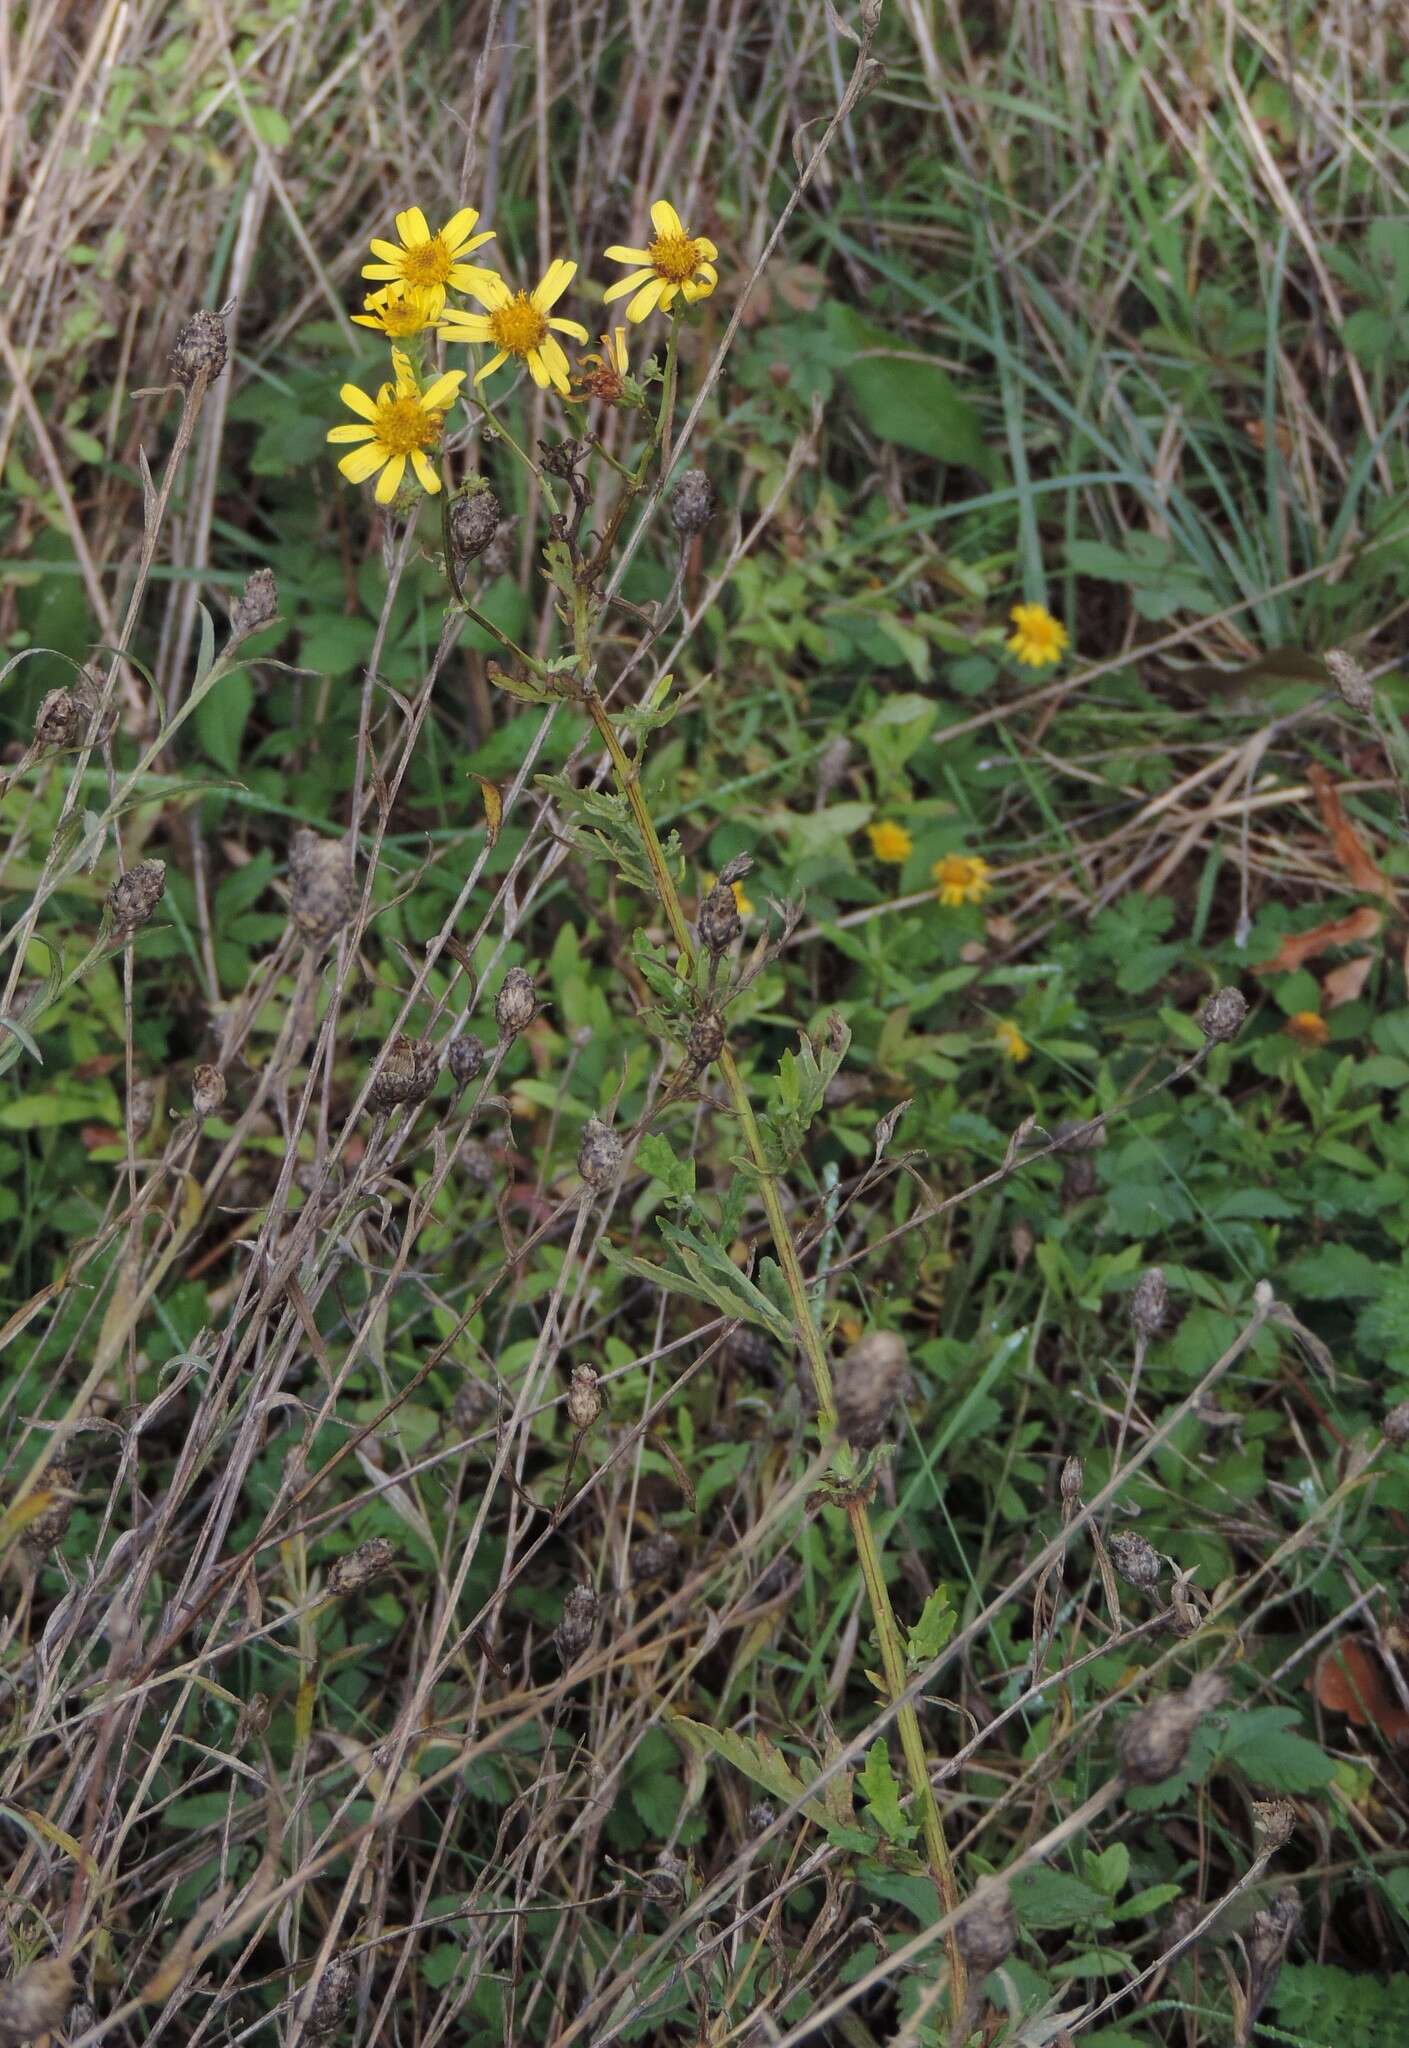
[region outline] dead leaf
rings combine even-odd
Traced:
[[[1360,995],[1375,963],[1373,954],[1362,954],[1354,957],[1329,971],[1323,979],[1322,986],[1326,1009],[1330,1010],[1357,999]]]
[[[1393,895],[1392,884],[1373,860],[1342,806],[1338,791],[1328,771],[1319,764],[1312,764],[1307,773],[1315,794],[1323,825],[1332,842],[1337,857],[1355,888],[1390,899]]]
[[[1345,1714],[1354,1725],[1373,1726],[1392,1743],[1409,1742],[1409,1714],[1400,1704],[1374,1647],[1361,1638],[1347,1636],[1320,1656],[1307,1686],[1321,1705],[1330,1711]]]
[[[1253,972],[1263,975],[1296,971],[1309,960],[1317,957],[1334,947],[1372,938],[1381,930],[1382,914],[1368,906],[1363,906],[1344,917],[1316,927],[1309,931],[1284,935],[1277,952],[1271,959],[1255,966]]]

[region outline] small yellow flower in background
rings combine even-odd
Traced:
[[[454,401],[465,372],[445,372],[422,391],[405,353],[393,349],[395,385],[383,384],[374,400],[351,383],[341,387],[341,401],[361,419],[357,422],[331,428],[326,438],[331,443],[363,442],[337,464],[345,479],[357,485],[380,471],[375,493],[378,503],[388,503],[400,486],[408,458],[422,487],[431,494],[441,490],[440,478],[424,451],[439,442],[445,412]]]
[[[393,339],[406,338],[433,324],[440,310],[433,292],[396,281],[365,297],[363,313],[351,316],[354,323],[364,325]]]
[[[950,854],[935,862],[931,871],[941,904],[951,907],[980,902],[991,888],[989,864],[981,857]]]
[[[1002,1056],[1015,1064],[1021,1064],[1031,1056],[1031,1048],[1012,1019],[1002,1019],[996,1023],[993,1034],[995,1043]]]
[[[1308,1048],[1317,1049],[1324,1047],[1329,1041],[1330,1034],[1328,1024],[1318,1012],[1308,1010],[1298,1012],[1289,1017],[1284,1027],[1286,1033]]]
[[[625,310],[628,321],[639,322],[658,306],[667,312],[679,293],[689,305],[713,292],[717,283],[717,248],[707,237],[689,237],[677,212],[667,201],[657,200],[650,208],[655,237],[646,249],[614,244],[604,252],[609,260],[639,267],[607,289],[604,298],[607,303],[634,292]]]
[[[462,260],[493,237],[493,231],[473,234],[479,215],[475,209],[464,208],[456,212],[437,233],[432,234],[422,209],[414,206],[395,215],[400,246],[373,238],[369,246],[381,261],[363,266],[362,276],[376,280],[398,281],[431,294],[435,314],[444,308],[447,286],[477,294],[477,287],[497,274]]]
[[[1037,668],[1058,660],[1069,644],[1067,629],[1040,603],[1014,605],[1009,615],[1015,629],[1005,644],[1019,663]]]
[[[485,283],[469,288],[488,310],[480,315],[451,308],[437,332],[451,342],[491,343],[497,352],[474,374],[476,386],[513,356],[523,360],[540,389],[551,385],[565,396],[569,395],[569,361],[550,329],[586,342],[587,330],[578,322],[548,317],[578,269],[575,262],[555,258],[535,290],[514,292],[496,273],[484,273]]]
[[[746,918],[754,913],[755,905],[745,894],[742,883],[736,880],[731,885],[737,909],[741,917]],[[707,873],[704,879],[704,893],[706,894],[716,886],[718,878],[714,873]]]
[[[874,857],[883,863],[900,865],[906,861],[913,850],[913,841],[908,829],[891,821],[883,821],[867,827]]]
[[[623,394],[628,369],[627,328],[618,325],[610,333],[601,335],[602,352],[591,352],[581,357],[577,381],[585,394],[609,404],[617,402]]]

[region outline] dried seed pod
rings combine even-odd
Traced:
[[[685,540],[703,533],[717,512],[717,497],[707,473],[698,467],[685,471],[671,493],[670,502],[671,518],[677,533]]]
[[[1374,693],[1364,669],[1355,657],[1343,650],[1332,650],[1324,656],[1325,666],[1347,707],[1363,714],[1374,710]]]
[[[388,1539],[379,1537],[364,1542],[351,1552],[335,1561],[328,1576],[327,1588],[330,1595],[340,1597],[363,1587],[389,1571],[395,1560],[394,1547]]]
[[[1082,1460],[1076,1456],[1069,1456],[1064,1463],[1060,1478],[1060,1493],[1062,1501],[1070,1505],[1080,1500],[1084,1478],[1084,1470]]]
[[[240,1712],[236,1735],[236,1747],[242,1747],[255,1737],[267,1731],[271,1717],[271,1704],[268,1694],[256,1690],[243,1705]]]
[[[1014,1223],[1009,1234],[1009,1248],[1014,1271],[1022,1272],[1036,1248],[1037,1238],[1031,1225],[1026,1219],[1020,1218]]]
[[[189,390],[202,376],[207,383],[214,381],[224,369],[228,352],[228,339],[224,321],[219,313],[202,308],[188,319],[178,333],[169,358],[171,374],[178,383]]]
[[[877,1330],[853,1345],[843,1359],[837,1373],[835,1395],[839,1428],[854,1448],[871,1449],[883,1439],[894,1408],[909,1389],[906,1345],[897,1333]]]
[[[150,1127],[154,1116],[157,1102],[157,1086],[150,1078],[139,1078],[134,1080],[127,1098],[127,1119],[134,1142],[140,1139]]]
[[[1284,1847],[1295,1829],[1297,1817],[1296,1811],[1290,1801],[1283,1799],[1252,1802],[1252,1814],[1255,1840],[1258,1850],[1269,1855]]]
[[[1122,1778],[1130,1785],[1157,1785],[1175,1774],[1183,1763],[1194,1734],[1204,1717],[1227,1696],[1227,1682],[1213,1672],[1198,1675],[1184,1693],[1161,1696],[1129,1718],[1122,1727],[1116,1744]]]
[[[1302,1910],[1297,1888],[1290,1884],[1281,1888],[1265,1908],[1252,1916],[1246,1942],[1250,1960],[1257,1971],[1266,1977],[1270,1967],[1280,1963],[1300,1927]]]
[[[356,1975],[354,1962],[349,1957],[335,1956],[330,1959],[318,1981],[309,2009],[306,2024],[307,2032],[315,2038],[337,2031],[351,2011],[355,1997]]]
[[[230,642],[234,645],[274,620],[277,612],[278,592],[276,579],[271,569],[264,567],[252,572],[230,614]]]
[[[844,735],[837,735],[822,751],[818,758],[816,770],[816,798],[819,809],[824,803],[827,797],[842,780],[851,760],[853,749],[851,740]]]
[[[726,952],[742,932],[742,920],[733,888],[730,884],[720,881],[712,887],[701,903],[697,917],[697,931],[701,945],[715,958]]]
[[[1382,1420],[1382,1432],[1387,1442],[1393,1447],[1402,1447],[1409,1443],[1409,1400],[1397,1404],[1387,1411]]]
[[[580,1431],[590,1428],[600,1417],[603,1407],[599,1376],[592,1366],[584,1364],[573,1369],[566,1401],[568,1417],[574,1429]]]
[[[584,1584],[576,1586],[570,1591],[565,1602],[562,1618],[554,1634],[554,1643],[564,1664],[572,1663],[590,1646],[598,1626],[601,1604],[598,1594],[592,1587]]]
[[[778,1363],[772,1346],[761,1333],[747,1325],[741,1325],[728,1339],[724,1348],[730,1362],[755,1375],[771,1382],[778,1378]]]
[[[676,1568],[680,1555],[680,1544],[672,1534],[663,1531],[634,1545],[630,1552],[631,1579],[633,1584],[643,1584],[666,1577]]]
[[[33,732],[33,740],[36,747],[44,751],[52,751],[73,746],[79,739],[83,724],[82,708],[73,693],[64,688],[56,688],[46,693],[37,712]]]
[[[536,1008],[536,991],[533,979],[521,966],[509,968],[496,998],[495,1016],[501,1040],[507,1042],[512,1041],[532,1023]]]
[[[477,1077],[485,1065],[486,1054],[484,1044],[475,1034],[466,1032],[458,1035],[451,1041],[446,1059],[452,1075],[458,1085],[465,1086]]]
[[[57,1459],[50,1462],[41,1475],[37,1491],[50,1496],[48,1503],[24,1528],[22,1541],[26,1550],[36,1560],[51,1554],[59,1548],[68,1528],[72,1512],[72,1496],[76,1487],[76,1474],[67,1463]]]
[[[598,1118],[592,1116],[586,1124],[578,1155],[578,1171],[589,1187],[600,1190],[610,1186],[620,1178],[625,1158],[625,1147],[621,1137]]]
[[[1138,1333],[1147,1339],[1154,1336],[1163,1326],[1168,1312],[1168,1289],[1163,1269],[1155,1265],[1142,1273],[1131,1296],[1130,1317]]]
[[[195,1114],[202,1118],[212,1114],[221,1107],[225,1100],[227,1091],[225,1076],[219,1067],[209,1064],[202,1064],[195,1069],[192,1079],[192,1104]]]
[[[776,1819],[776,1811],[769,1801],[758,1801],[749,1807],[746,1817],[746,1826],[750,1835],[755,1836],[762,1834],[772,1827]]]
[[[414,1039],[398,1033],[385,1052],[368,1097],[369,1105],[375,1113],[385,1113],[395,1106],[423,1101],[433,1090],[438,1076],[435,1048],[428,1038]]]
[[[449,528],[452,548],[459,561],[466,562],[482,557],[493,541],[501,520],[501,507],[493,490],[486,484],[472,485],[452,500],[449,509]]]
[[[73,1998],[74,1974],[70,1961],[56,1955],[33,1963],[0,1986],[0,2048],[18,2048],[44,2034],[54,2032],[63,2022]]]
[[[978,1886],[967,1909],[955,1925],[956,1945],[973,1978],[980,1983],[1006,1960],[1016,1945],[1018,1930],[1007,1885],[999,1881],[987,1880]]]
[[[646,1878],[645,1885],[647,1896],[658,1904],[669,1905],[678,1901],[683,1894],[686,1866],[683,1860],[667,1849],[658,1854],[653,1868]]]
[[[1211,1044],[1228,1042],[1236,1038],[1247,1016],[1248,1008],[1246,1000],[1237,989],[1229,987],[1218,990],[1207,999],[1200,1012],[1199,1023],[1206,1039]]]
[[[348,846],[344,840],[326,839],[308,828],[301,828],[293,835],[289,857],[292,923],[308,943],[316,948],[324,947],[347,922],[353,911],[352,873]]]
[[[1122,1531],[1110,1536],[1108,1548],[1117,1571],[1126,1582],[1139,1590],[1150,1591],[1158,1584],[1162,1569],[1159,1556],[1144,1536],[1135,1531]]]
[[[692,1025],[686,1039],[685,1052],[688,1065],[694,1073],[701,1073],[720,1056],[725,1044],[725,1030],[723,1016],[718,1011],[709,1011],[698,1017]]]
[[[1192,1597],[1192,1585],[1190,1579],[1177,1575],[1171,1590],[1171,1604],[1168,1617],[1169,1626],[1176,1637],[1186,1640],[1198,1633],[1202,1625],[1202,1616]]]
[[[123,874],[112,884],[107,894],[106,909],[113,935],[126,938],[145,924],[164,895],[166,864],[158,859],[140,861]]]

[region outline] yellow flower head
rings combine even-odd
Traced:
[[[1058,660],[1069,644],[1067,629],[1040,603],[1014,605],[1010,614],[1014,630],[1005,645],[1020,663],[1037,669]]]
[[[326,437],[331,443],[364,443],[339,460],[339,470],[350,483],[361,483],[380,471],[375,493],[378,503],[388,503],[399,487],[409,458],[419,483],[431,494],[440,491],[440,478],[425,452],[439,441],[445,411],[453,404],[465,372],[445,372],[422,391],[405,353],[393,349],[395,385],[383,384],[374,400],[354,385],[345,384],[339,393],[344,404],[360,417],[359,422],[334,426]]]
[[[380,261],[362,266],[362,276],[376,280],[397,281],[428,294],[435,315],[444,308],[447,286],[478,295],[478,287],[497,274],[462,260],[493,237],[492,231],[474,235],[479,213],[469,207],[457,211],[436,234],[431,233],[423,211],[414,206],[395,215],[400,245],[374,239],[369,246]]]
[[[401,339],[419,332],[434,322],[440,310],[434,292],[395,281],[364,298],[365,313],[352,316],[354,324],[364,325],[392,339]]]
[[[1286,1033],[1302,1044],[1312,1049],[1319,1049],[1328,1043],[1330,1034],[1328,1024],[1318,1012],[1308,1010],[1298,1012],[1289,1017],[1284,1028]]]
[[[650,208],[655,237],[646,249],[614,244],[605,251],[607,259],[633,266],[630,274],[609,287],[604,296],[607,303],[634,292],[625,310],[628,321],[639,322],[658,306],[668,311],[679,293],[689,305],[713,292],[717,282],[717,248],[708,238],[688,236],[677,212],[667,201],[657,200]]]
[[[900,865],[907,860],[913,849],[913,840],[908,830],[900,825],[887,820],[867,827],[874,857],[882,863]]]
[[[628,372],[627,331],[624,326],[616,326],[610,333],[601,335],[602,352],[591,352],[581,357],[577,381],[583,393],[612,405],[622,397]]]
[[[485,283],[469,288],[487,309],[482,315],[451,308],[437,332],[451,342],[492,343],[496,353],[475,373],[476,386],[512,356],[524,361],[539,388],[555,387],[563,396],[569,395],[569,363],[552,329],[585,343],[588,331],[578,322],[549,317],[551,309],[576,274],[577,263],[555,258],[535,290],[514,292],[496,273],[483,273]]]
[[[1031,1048],[1012,1019],[1001,1019],[996,1023],[993,1034],[995,1043],[1002,1056],[1015,1064],[1021,1064],[1031,1056]]]
[[[989,864],[981,857],[950,854],[935,862],[931,870],[941,904],[951,907],[980,902],[991,888]]]

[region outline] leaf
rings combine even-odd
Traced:
[[[867,321],[852,308],[835,301],[827,305],[826,324],[839,374],[868,429],[879,438],[944,462],[963,464],[994,480],[1001,474],[1001,464],[984,442],[978,415],[939,363],[921,357],[910,342]]]
[[[1246,1710],[1230,1723],[1220,1745],[1219,1763],[1233,1763],[1257,1787],[1271,1791],[1300,1793],[1323,1789],[1335,1777],[1335,1763],[1316,1744],[1298,1732],[1295,1709],[1275,1706]]]
[[[1106,1916],[1110,1902],[1103,1893],[1062,1872],[1041,1867],[1035,1867],[1018,1874],[1011,1883],[1010,1896],[1015,1914],[1023,1927],[1035,1929],[1057,1929],[1068,1932],[1081,1923]]]
[[[214,622],[208,609],[198,602],[197,606],[200,622],[199,648],[193,686],[198,689],[209,674],[214,662],[215,642]]]
[[[217,679],[192,712],[192,722],[204,753],[228,773],[233,774],[238,771],[241,739],[253,704],[253,684],[246,667],[231,670]]]
[[[487,829],[487,843],[491,849],[496,845],[500,832],[503,814],[503,797],[496,784],[475,772],[474,778],[479,784],[484,801]]]
[[[1285,934],[1271,959],[1255,964],[1252,971],[1260,975],[1297,971],[1310,959],[1316,958],[1332,948],[1375,937],[1381,929],[1382,915],[1368,906],[1363,906],[1344,917],[1318,926],[1309,931]]]
[[[1320,1655],[1307,1685],[1319,1703],[1329,1711],[1345,1714],[1354,1725],[1372,1725],[1392,1743],[1409,1742],[1409,1714],[1400,1703],[1373,1645],[1361,1638],[1347,1635]]]
[[[891,1842],[901,1845],[908,1843],[917,1834],[916,1826],[905,1821],[901,1805],[900,1789],[893,1772],[884,1738],[878,1738],[868,1749],[865,1765],[857,1777],[856,1784],[864,1799],[866,1812]]]
[[[539,704],[547,704],[557,701],[562,693],[545,688],[539,684],[506,671],[497,661],[490,660],[486,664],[486,673],[491,683],[508,694],[522,701]]]
[[[907,1644],[907,1658],[911,1669],[915,1669],[936,1657],[950,1638],[958,1619],[946,1584],[941,1583],[927,1598],[919,1618],[909,1632]]]
[[[649,1133],[639,1141],[636,1152],[636,1163],[664,1187],[673,1199],[682,1201],[693,1195],[696,1182],[695,1162],[692,1155],[682,1156],[660,1133]]]
[[[1342,806],[1338,791],[1328,771],[1320,763],[1313,763],[1308,771],[1324,827],[1331,839],[1337,857],[1355,887],[1369,893],[1393,899],[1393,886],[1371,857]]]
[[[669,1725],[695,1748],[717,1755],[788,1806],[797,1806],[822,1828],[829,1825],[829,1814],[819,1799],[808,1796],[803,1781],[795,1775],[779,1751],[765,1736],[748,1737],[693,1721],[671,1711],[667,1717]]]

